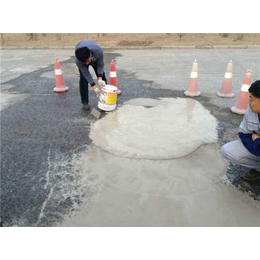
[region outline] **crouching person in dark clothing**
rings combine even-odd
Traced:
[[[224,157],[232,162],[249,168],[250,170],[244,173],[243,176],[244,179],[250,181],[255,181],[260,180],[260,116],[260,79],[252,84],[249,89],[249,107],[246,112],[240,125],[238,133],[240,140],[233,141],[226,144],[221,148],[221,152]]]
[[[89,99],[88,84],[90,84],[93,88],[97,96],[100,92],[99,88],[96,86],[94,81],[89,71],[89,64],[93,67],[98,79],[98,83],[101,88],[105,86],[107,82],[106,77],[104,71],[104,64],[103,51],[99,45],[95,42],[91,40],[84,40],[76,45],[75,50],[75,62],[78,67],[80,75],[80,79],[79,84],[81,100],[84,109],[88,110],[90,109],[89,104]]]

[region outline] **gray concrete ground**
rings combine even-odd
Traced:
[[[241,175],[245,168],[226,162],[219,153],[222,144],[238,138],[237,133],[242,116],[230,113],[229,108],[235,104],[246,70],[252,68],[252,82],[260,78],[260,57],[259,50],[206,50],[201,50],[120,50],[105,52],[105,70],[108,79],[111,59],[115,59],[119,86],[122,91],[116,111],[108,113],[102,112],[101,118],[97,120],[81,108],[78,86],[78,72],[73,60],[73,50],[1,50],[1,214],[4,226],[260,226],[259,208],[260,183],[249,183],[242,180]],[[221,87],[228,61],[233,60],[233,86],[234,98],[224,99],[215,96]],[[202,96],[192,99],[184,97],[183,92],[187,90],[192,64],[196,58],[199,68],[199,90]],[[55,86],[54,59],[59,58],[66,85],[70,88],[69,92],[59,94],[52,92]],[[98,100],[90,88],[90,106],[97,107]],[[207,129],[210,136],[205,140],[194,129]],[[203,114],[204,120],[200,121]]]

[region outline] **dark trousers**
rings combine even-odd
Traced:
[[[82,104],[83,103],[89,103],[89,95],[88,86],[88,82],[80,70],[79,69],[80,76],[79,87],[81,99]],[[94,64],[90,64],[93,68],[95,72],[96,75],[98,75],[97,68],[97,63],[92,63]],[[107,85],[107,80],[105,74],[105,72],[103,72],[102,78],[106,83]],[[89,69],[89,65],[87,65],[87,69]]]

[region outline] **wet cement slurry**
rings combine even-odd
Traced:
[[[26,99],[9,106],[1,111],[1,214],[4,226],[85,226],[234,226],[259,226],[259,205],[260,183],[247,183],[241,179],[242,167],[230,164],[227,173],[228,180],[225,174],[227,165],[220,156],[215,157],[215,152],[226,142],[236,139],[238,126],[242,118],[230,112],[228,107],[217,107],[207,95],[196,98],[218,121],[218,142],[208,147],[210,153],[205,153],[206,146],[195,153],[194,165],[184,157],[180,168],[175,161],[135,161],[127,158],[117,157],[97,148],[89,137],[91,127],[97,120],[89,115],[90,111],[81,110],[76,73],[65,79],[66,85],[70,88],[69,92],[60,94],[54,93],[55,79],[42,75],[53,72],[54,66],[50,65],[2,83],[6,94],[18,93],[27,95]],[[118,98],[118,108],[123,107],[124,102],[141,97],[150,99],[183,97],[183,90],[155,89],[153,81],[137,79],[131,72],[117,68],[118,81],[122,94]],[[188,165],[196,168],[205,167],[205,172],[194,171],[192,179],[185,182],[181,175]],[[120,54],[106,52],[105,56],[106,72],[109,78],[109,67],[111,59],[116,59]],[[74,62],[72,58],[61,62],[62,70],[70,69]],[[224,203],[213,220],[211,213],[218,201]],[[97,107],[97,99],[90,88],[90,107]],[[206,200],[202,195],[207,195],[211,190],[213,195]],[[206,167],[201,159],[209,155]],[[210,188],[212,183],[219,183],[219,187]],[[169,170],[162,171],[162,176],[157,175],[163,167]],[[187,188],[192,192],[185,200]],[[106,117],[106,113],[102,112],[101,120]],[[114,169],[112,176],[107,169]],[[144,176],[140,179],[139,172],[143,172]],[[128,191],[122,194],[118,189]],[[194,201],[196,206],[201,203],[201,207],[195,208]],[[199,191],[200,195],[191,197]],[[232,213],[223,218],[228,211]],[[176,168],[183,170],[176,173]],[[153,183],[154,178],[160,181]],[[201,218],[202,211],[206,214]],[[118,198],[117,202],[112,200]],[[149,180],[148,185],[145,179]],[[112,210],[118,207],[117,211]],[[172,177],[171,172],[175,173]],[[130,186],[126,187],[127,182]]]
[[[123,106],[113,113],[109,113],[103,120],[100,120],[91,127],[90,137],[94,142],[95,145],[108,152],[116,156],[137,159],[160,160],[170,160],[185,157],[199,149],[203,144],[216,143],[217,139],[217,121],[197,100],[182,98],[175,98],[143,99],[139,98],[125,102]]]

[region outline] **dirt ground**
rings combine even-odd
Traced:
[[[39,33],[35,34],[31,33],[1,33],[1,46],[26,46],[30,47],[51,46],[55,46],[59,47],[66,46],[74,46],[83,39],[91,39],[99,43],[100,47],[112,47],[135,46],[160,46],[193,45],[259,45],[260,39],[260,34],[232,33],[154,33],[88,33],[81,34],[77,33],[68,33],[64,34],[54,33]]]

